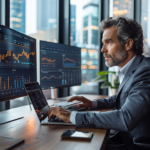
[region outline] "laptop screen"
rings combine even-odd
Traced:
[[[48,105],[48,104],[43,93],[39,84],[37,83],[28,83],[30,84],[25,84],[25,88],[27,93],[29,96],[34,108],[37,115],[40,121],[46,118],[48,114],[48,112],[50,108]]]

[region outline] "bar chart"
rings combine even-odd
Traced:
[[[36,76],[33,70],[28,71],[22,70],[15,70],[13,71],[12,72],[12,79],[13,93],[17,93],[21,92],[25,93],[24,84],[28,83],[32,83],[36,82]]]

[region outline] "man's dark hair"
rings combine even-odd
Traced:
[[[100,31],[103,32],[104,32],[104,30],[113,26],[117,27],[118,29],[118,40],[122,47],[123,46],[124,46],[128,39],[131,38],[132,38],[134,42],[133,49],[134,53],[137,55],[142,55],[143,51],[143,31],[141,25],[138,24],[135,20],[131,19],[121,16],[117,17],[111,17],[107,18],[101,22],[100,27]]]

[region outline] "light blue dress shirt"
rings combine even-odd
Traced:
[[[119,77],[120,85],[121,83],[122,82],[125,75],[131,64],[134,60],[136,56],[134,56],[130,61],[121,68],[119,68],[119,70],[117,74]],[[72,111],[71,114],[70,119],[71,123],[76,124],[76,119],[75,121],[77,111]],[[97,108],[97,101],[92,101],[92,107],[90,108]]]

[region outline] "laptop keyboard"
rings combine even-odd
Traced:
[[[81,102],[76,100],[72,102],[69,102],[65,101],[53,104],[54,107],[69,107],[74,105],[78,105],[79,103],[83,103]]]

